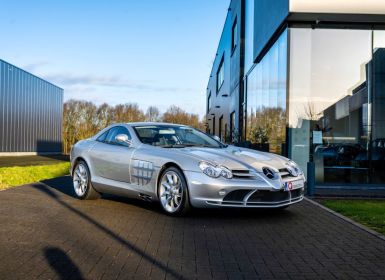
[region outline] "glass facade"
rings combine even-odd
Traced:
[[[287,61],[288,31],[285,30],[263,58],[251,71],[247,77],[246,84],[246,114],[247,118],[245,130],[246,140],[250,142],[251,147],[280,154],[285,154],[286,130],[286,106],[287,84]]]
[[[281,34],[259,63],[253,65],[245,79],[246,118],[244,136],[251,148],[285,155],[297,162],[305,172],[308,161],[315,161],[317,184],[353,184],[383,183],[385,179],[385,98],[385,31],[379,30],[289,28]]]
[[[289,157],[298,162],[305,171],[306,164],[310,159],[315,162],[317,184],[353,183],[357,184],[378,183],[383,183],[385,178],[383,174],[385,149],[385,113],[383,109],[385,105],[385,44],[384,31],[335,29],[290,28],[290,60],[289,101]]]
[[[244,54],[244,59],[246,73],[251,68],[254,62],[254,37],[253,39],[254,33],[254,0],[245,0],[245,30],[244,49],[245,47]]]
[[[62,111],[63,97],[63,90],[27,72],[1,60],[0,61],[0,152],[4,153],[21,152],[61,152]]]

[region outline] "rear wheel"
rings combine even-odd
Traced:
[[[185,178],[182,172],[177,168],[173,167],[169,167],[162,173],[161,178],[159,182],[158,189],[158,195],[162,209],[168,214],[174,216],[181,216],[185,214],[189,211],[190,207],[187,185]]]
[[[76,164],[74,169],[72,179],[73,177],[73,183],[75,195],[80,199],[88,200],[92,199],[96,199],[100,197],[100,193],[97,192],[93,187],[91,183],[91,178],[89,169],[86,163],[82,160],[81,160],[76,163]]]

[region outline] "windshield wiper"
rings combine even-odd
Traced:
[[[169,145],[162,145],[158,147],[167,148],[184,148],[188,146],[181,144],[171,144]]]
[[[219,147],[211,146],[213,145],[201,144],[193,144],[188,143],[184,144],[172,144],[159,146],[159,147],[166,148],[180,148],[193,147],[197,147],[214,148],[225,148],[229,145],[223,144],[222,143]]]
[[[216,147],[211,145],[203,144],[184,144],[188,147],[199,147],[214,148],[220,148],[221,146],[220,147]]]

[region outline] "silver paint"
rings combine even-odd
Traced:
[[[114,124],[103,130],[93,137],[76,143],[71,151],[71,174],[76,177],[73,169],[77,160],[81,158],[87,163],[91,176],[91,182],[95,189],[100,192],[139,198],[148,197],[155,201],[159,200],[158,193],[158,186],[164,177],[161,173],[166,165],[173,165],[180,168],[186,180],[191,205],[195,207],[263,207],[268,208],[286,206],[303,200],[303,194],[297,199],[291,199],[268,205],[263,205],[243,203],[239,205],[223,204],[223,190],[227,193],[237,190],[249,190],[253,192],[259,190],[265,190],[273,192],[281,191],[286,182],[298,180],[306,181],[303,174],[293,177],[286,171],[281,171],[287,168],[288,159],[279,155],[231,146],[224,148],[189,147],[183,148],[163,148],[141,143],[134,130],[133,126],[150,125],[159,125],[159,123],[124,123],[122,124]],[[110,128],[117,125],[126,127],[131,135],[131,147],[101,143],[96,141],[97,137]],[[231,170],[235,176],[231,179],[207,177],[200,169],[198,163],[202,161],[207,161],[211,163],[225,166]],[[263,174],[262,167],[267,167],[276,174],[275,179],[269,179]]]

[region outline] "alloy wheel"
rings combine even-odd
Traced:
[[[73,180],[74,189],[77,196],[82,197],[84,196],[87,190],[89,177],[88,174],[87,168],[85,167],[83,163],[79,163],[76,167],[74,171]]]
[[[176,172],[172,171],[168,171],[163,174],[161,181],[159,192],[160,199],[162,207],[169,213],[173,213],[177,211],[180,207],[182,203],[183,195],[183,189],[182,180]]]

